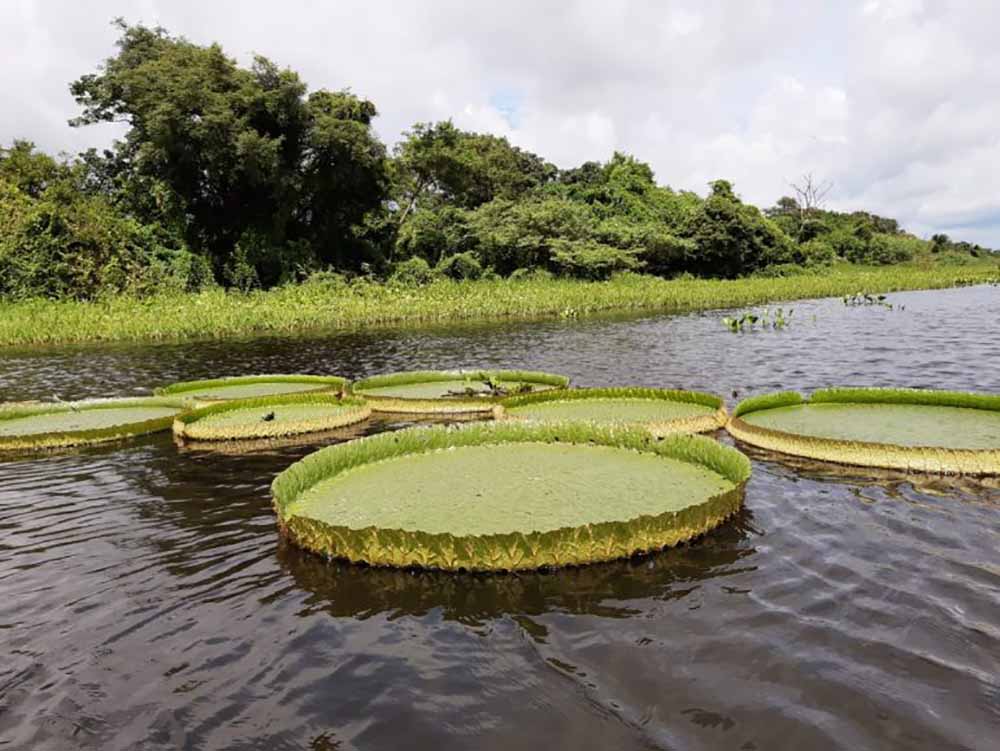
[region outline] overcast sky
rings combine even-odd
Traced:
[[[765,207],[789,191],[787,184],[805,171],[834,182],[829,204],[844,209],[863,208],[894,217],[920,236],[939,231],[1000,249],[1000,8],[994,0],[919,0],[624,2],[589,0],[477,2],[473,0],[86,0],[0,0],[0,142],[27,137],[48,151],[70,151],[107,144],[116,134],[112,125],[72,129],[65,122],[77,112],[67,84],[114,53],[113,17],[163,26],[198,43],[217,42],[243,63],[257,52],[298,71],[311,88],[349,89],[377,103],[379,133],[390,145],[414,122],[451,118],[460,127],[500,134],[564,167],[626,151],[652,164],[660,183],[704,193],[709,179],[728,178],[744,198]]]

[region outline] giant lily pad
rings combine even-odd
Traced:
[[[182,439],[204,441],[235,440],[247,440],[284,437],[337,429],[366,419],[372,412],[363,399],[330,394],[290,394],[253,399],[233,400],[209,405],[178,416],[173,425],[174,434]]]
[[[673,545],[709,531],[739,509],[750,470],[749,460],[737,451],[700,436],[676,435],[659,442],[645,430],[579,423],[565,424],[498,422],[457,428],[415,428],[377,435],[323,449],[292,465],[273,482],[274,503],[282,530],[299,546],[328,556],[376,565],[486,571],[530,569],[608,561]]]
[[[816,391],[809,400],[794,392],[784,392],[746,400],[737,407],[726,429],[737,439],[758,447],[782,453],[844,464],[954,474],[991,475],[1000,473],[1000,396],[957,392],[904,389],[864,389],[839,388]]]
[[[370,377],[353,383],[354,392],[368,399],[374,411],[401,413],[490,413],[498,399],[514,395],[563,388],[569,384],[569,379],[563,376],[529,371],[490,371],[456,370],[452,371],[411,371]]]
[[[186,409],[182,400],[174,398],[137,398],[133,399],[98,400],[49,404],[37,403],[25,403],[7,406],[0,410],[0,450],[24,450],[61,447],[108,441],[169,429],[175,417]]]
[[[702,432],[716,430],[726,425],[727,415],[721,398],[705,393],[675,390],[642,388],[596,388],[553,391],[512,397],[502,400],[498,416],[510,419],[555,422],[578,421],[607,424],[624,424],[644,427],[658,437],[679,432]]]
[[[345,390],[348,384],[347,379],[336,376],[292,375],[255,375],[182,382],[176,383],[157,389],[155,393],[159,395],[183,398],[198,406],[229,400],[255,398],[288,394]]]

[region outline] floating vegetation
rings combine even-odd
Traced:
[[[347,379],[336,376],[292,375],[273,374],[275,375],[255,375],[181,382],[157,389],[155,393],[159,395],[181,397],[199,406],[225,400],[255,398],[285,394],[333,391],[345,391],[349,384]]]
[[[658,437],[680,432],[703,432],[716,430],[724,426],[728,416],[721,398],[705,393],[688,391],[644,388],[590,388],[552,391],[508,398],[501,401],[497,416],[510,419],[551,422],[578,422],[613,424],[624,424],[645,428]]]
[[[662,548],[702,535],[739,509],[750,472],[750,461],[737,451],[701,436],[675,435],[658,442],[647,431],[594,425],[503,422],[477,424],[460,428],[428,427],[377,435],[319,450],[279,474],[271,487],[280,528],[295,544],[326,556],[375,565],[481,571],[520,570],[608,561]]]
[[[761,313],[746,312],[733,317],[723,317],[722,322],[731,332],[740,333],[756,330],[773,329],[782,329],[786,327],[792,318],[794,310],[779,307],[773,310],[766,308]]]
[[[875,295],[864,293],[858,293],[850,295],[845,295],[842,299],[845,306],[876,306],[885,308],[892,311],[896,306],[888,301],[886,295],[882,294]],[[898,310],[905,310],[905,306],[899,305]]]
[[[177,398],[154,398],[142,398],[49,403],[23,403],[7,405],[0,409],[0,450],[13,451],[63,447],[115,440],[169,429],[175,417],[186,409],[184,402]]]
[[[247,440],[285,437],[337,429],[365,420],[371,413],[371,409],[363,399],[331,394],[288,394],[253,399],[233,400],[213,404],[179,415],[173,423],[174,434],[180,439],[200,441]]]
[[[565,388],[570,380],[563,376],[531,371],[498,370],[493,371],[453,370],[449,371],[411,371],[370,377],[353,383],[353,391],[370,401],[373,410],[383,412],[422,414],[447,413],[492,413],[495,403],[502,398],[548,390]]]
[[[836,388],[816,391],[808,401],[796,392],[782,392],[744,400],[737,406],[727,428],[735,438],[757,447],[788,454],[844,464],[947,474],[1000,475],[1000,396],[957,392],[908,389]]]

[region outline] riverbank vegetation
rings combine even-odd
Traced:
[[[715,308],[752,306],[769,302],[850,294],[938,288],[995,281],[996,267],[942,268],[919,269],[908,265],[879,268],[845,265],[817,273],[775,278],[756,277],[736,280],[682,279],[666,280],[640,274],[620,274],[604,282],[538,278],[465,281],[437,280],[423,286],[373,282],[361,276],[350,281],[334,275],[317,276],[305,283],[243,293],[214,288],[195,293],[171,293],[144,297],[112,296],[93,301],[61,300],[30,300],[0,305],[0,346],[57,343],[111,341],[152,341],[284,335],[371,326],[576,316],[613,311],[683,312]]]
[[[160,29],[119,23],[118,53],[69,86],[81,109],[72,126],[124,123],[125,135],[109,149],[54,159],[22,140],[0,150],[0,337],[3,343],[232,335],[378,323],[578,313],[614,309],[673,310],[950,284],[998,264],[991,250],[938,235],[926,240],[907,233],[894,220],[861,211],[843,213],[823,209],[825,188],[808,179],[765,211],[744,202],[728,180],[713,180],[705,196],[660,185],[648,165],[624,153],[564,170],[498,136],[461,131],[450,122],[417,123],[391,151],[372,130],[376,104],[348,91],[310,91],[296,73],[259,56],[243,68],[217,45],[201,46]],[[758,277],[735,287],[690,278],[728,279]],[[864,271],[875,265],[893,272]]]

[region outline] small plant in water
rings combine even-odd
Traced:
[[[723,324],[731,331],[735,333],[741,333],[745,331],[752,331],[758,328],[761,330],[769,328],[774,329],[784,329],[788,324],[793,314],[793,309],[776,308],[773,312],[766,307],[762,313],[746,312],[734,317],[723,317]]]
[[[531,383],[521,383],[513,387],[506,387],[500,380],[489,378],[482,381],[485,389],[468,386],[461,390],[447,392],[447,397],[495,397],[497,398],[530,393],[533,391],[534,387]]]
[[[895,306],[891,303],[887,301],[887,297],[883,294],[875,295],[860,292],[852,295],[845,295],[842,299],[845,306],[878,306],[883,307],[889,310],[893,310]],[[903,305],[898,307],[901,310],[905,309]]]

